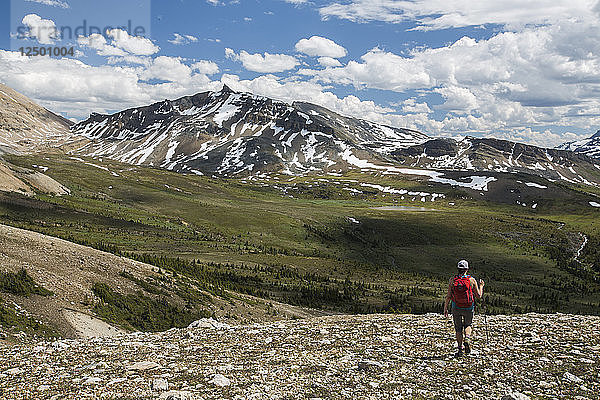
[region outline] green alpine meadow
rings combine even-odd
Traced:
[[[0,199],[0,222],[64,239],[152,265],[171,279],[186,281],[185,287],[201,292],[208,291],[225,299],[241,292],[261,299],[337,313],[440,313],[447,286],[448,266],[468,255],[474,275],[487,281],[487,292],[477,309],[488,314],[509,314],[526,312],[596,314],[600,311],[600,253],[596,250],[600,237],[598,211],[587,203],[596,190],[584,186],[545,182],[549,187],[524,193],[527,206],[506,203],[488,193],[427,182],[411,176],[350,172],[345,174],[293,176],[268,173],[259,178],[214,178],[181,174],[148,167],[132,166],[109,160],[85,160],[58,153],[5,157],[12,165],[26,169],[39,164],[47,168],[46,174],[70,189],[70,195],[56,196],[39,193],[29,197],[16,193],[4,193]],[[166,329],[191,323],[184,309],[169,311],[181,314],[183,323],[176,318],[160,324],[132,324],[106,311],[105,307],[97,304],[93,310],[105,320],[140,329]],[[134,281],[143,296],[159,298],[172,293],[161,279],[147,277]],[[422,201],[421,195],[400,195],[379,191],[377,187],[413,193],[434,192],[440,195],[435,201]],[[525,186],[516,182],[532,178],[517,175],[502,183],[506,192]],[[195,304],[195,313],[203,313],[207,299],[200,295],[187,299]],[[114,306],[103,294],[98,301]]]

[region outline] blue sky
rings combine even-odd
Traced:
[[[312,101],[344,114],[418,130],[433,136],[492,136],[547,146],[592,135],[600,126],[600,56],[598,7],[595,0],[541,0],[524,3],[513,0],[480,1],[476,7],[466,0],[320,0],[146,0],[89,2],[84,0],[13,0],[0,3],[0,80],[54,111],[74,119],[83,119],[91,112],[110,112],[207,90],[218,90],[224,82],[235,89],[288,101]],[[73,47],[74,56],[61,57],[22,56],[19,47]]]

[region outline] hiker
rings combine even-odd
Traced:
[[[448,318],[448,305],[452,301],[452,307],[451,311],[456,335],[456,339],[458,347],[457,357],[461,357],[463,353],[468,355],[471,351],[469,340],[472,332],[472,323],[474,312],[474,295],[481,300],[483,293],[484,281],[480,280],[478,285],[476,280],[468,274],[469,265],[465,259],[458,262],[458,274],[450,279],[448,290],[444,305],[444,316]]]

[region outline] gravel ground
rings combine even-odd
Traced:
[[[6,399],[330,399],[596,399],[600,390],[600,317],[559,315],[488,316],[488,339],[482,317],[476,316],[472,355],[455,360],[451,322],[438,315],[428,314],[423,316],[402,315],[334,316],[263,324],[232,326],[208,320],[200,321],[195,328],[175,329],[157,334],[134,333],[105,338],[35,342],[25,338],[17,345],[0,344],[0,397]]]

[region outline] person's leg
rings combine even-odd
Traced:
[[[456,335],[456,339],[459,353],[461,353],[462,349],[463,339],[463,319],[462,315],[458,312],[458,310],[453,309],[452,312],[454,326]]]
[[[464,341],[463,332],[461,331],[456,331],[456,339],[458,347],[458,349],[462,349],[463,345],[463,339]]]
[[[472,328],[470,325],[466,327],[465,330],[464,340],[467,341],[468,341],[472,333]]]
[[[465,334],[463,339],[464,343],[465,351],[466,354],[469,354],[471,350],[470,345],[470,339],[472,331],[472,329],[473,311],[466,311],[463,316],[464,318]]]
[[[472,324],[474,311],[465,311],[463,314],[464,322],[465,336],[465,340],[467,340],[470,338],[472,331]]]

